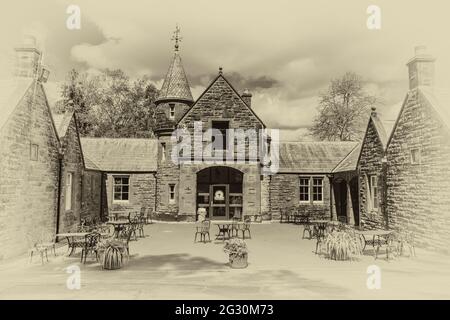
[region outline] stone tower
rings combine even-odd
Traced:
[[[40,50],[37,48],[36,39],[31,36],[25,36],[21,45],[15,48],[16,56],[15,68],[14,75],[17,77],[32,78],[36,78],[36,77],[40,71],[40,67],[42,54]]]
[[[182,63],[179,51],[179,43],[181,39],[179,35],[180,29],[177,27],[174,33],[175,48],[172,60],[157,99],[156,100],[156,120],[155,133],[159,141],[158,152],[158,164],[156,202],[157,203],[156,210],[161,219],[173,220],[177,218],[179,205],[179,165],[175,164],[171,159],[171,152],[172,148],[171,139],[171,134],[176,127],[179,120],[194,103],[190,88]]]

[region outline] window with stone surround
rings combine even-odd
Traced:
[[[308,177],[300,177],[300,191],[299,189],[300,201],[302,203],[309,203],[310,201],[309,193],[310,185],[309,187],[310,178]]]
[[[39,146],[36,144],[30,143],[30,159],[33,161],[37,161],[38,159]]]
[[[219,141],[213,141],[213,148],[216,150],[227,150],[227,131],[229,128],[229,121],[225,121],[221,120],[219,121],[212,121],[211,125],[213,130],[214,129],[220,131],[221,137],[221,146]]]
[[[174,120],[175,118],[175,104],[171,103],[170,105],[169,103],[169,118],[170,120]]]
[[[72,202],[73,182],[73,173],[70,172],[66,174],[65,189],[65,210],[67,211],[72,209]]]
[[[313,180],[313,202],[323,202],[323,178],[319,177],[314,177]]]
[[[166,159],[166,143],[161,143],[161,161],[165,161]]]
[[[113,202],[128,202],[129,200],[129,193],[130,189],[129,182],[130,179],[129,176],[114,176],[113,179],[114,184],[113,187]]]
[[[370,176],[369,177],[369,192],[370,204],[370,208],[373,212],[378,210],[379,202],[379,193],[378,182],[378,178],[376,175],[372,175]]]
[[[413,148],[411,149],[410,150],[410,156],[411,164],[420,164],[421,153],[419,148]]]
[[[169,204],[174,204],[175,202],[175,184],[169,184]]]

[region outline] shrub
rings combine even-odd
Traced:
[[[343,230],[339,231],[334,231],[328,234],[325,238],[324,242],[326,250],[326,254],[328,258],[336,260],[348,260],[360,255],[362,250],[361,243],[357,237],[354,232],[347,230]]]
[[[248,253],[247,245],[246,244],[244,240],[236,238],[231,238],[233,239],[228,240],[225,242],[224,251],[225,252],[231,255],[243,256],[244,255]]]

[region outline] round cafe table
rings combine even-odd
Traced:
[[[112,225],[113,225],[114,229],[113,237],[118,238],[120,234],[120,233],[125,227],[126,226],[130,224],[130,221],[128,220],[117,220],[115,221],[108,221],[107,224]]]

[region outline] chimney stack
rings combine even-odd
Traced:
[[[245,89],[241,96],[241,97],[246,104],[250,107],[251,107],[252,94],[250,93],[248,89]]]
[[[409,76],[409,89],[411,90],[421,86],[434,87],[434,64],[435,58],[431,55],[427,53],[426,46],[416,46],[415,49],[415,56],[407,63]]]
[[[22,44],[20,46],[15,48],[16,56],[15,66],[15,70],[14,74],[16,77],[35,78],[40,77],[41,69],[41,60],[42,54],[40,50],[38,50],[36,43],[36,39],[32,36],[28,35],[24,36]]]

